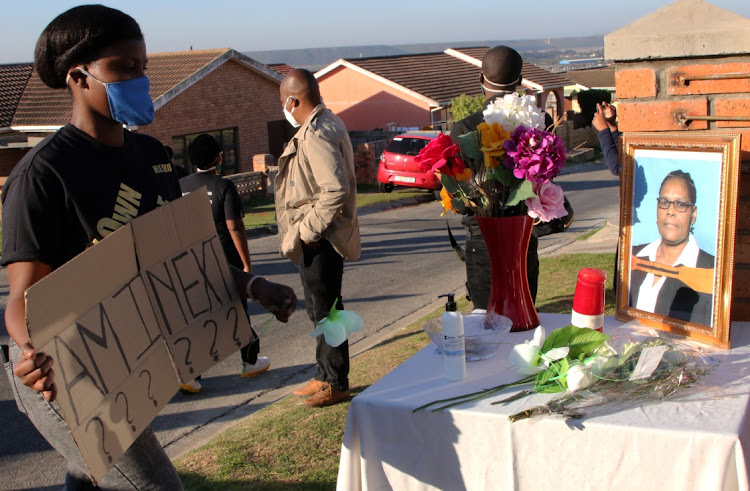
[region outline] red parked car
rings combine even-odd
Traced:
[[[436,191],[437,197],[441,186],[439,179],[430,171],[423,172],[419,170],[419,166],[415,159],[419,152],[423,148],[433,140],[437,138],[438,132],[429,133],[411,133],[398,135],[390,141],[381,155],[378,169],[377,178],[381,192],[391,192],[396,185],[402,186],[423,188]]]

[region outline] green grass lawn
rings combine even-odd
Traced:
[[[335,489],[341,445],[349,403],[343,403],[323,409],[308,408],[299,397],[289,396],[247,418],[209,443],[175,462],[186,489],[195,490],[279,490],[284,489],[313,490],[326,490]],[[355,396],[428,344],[430,340],[422,328],[425,322],[442,314],[441,308],[404,328],[379,345],[353,358],[350,373],[351,392]],[[584,267],[595,267],[611,274],[614,264],[614,253],[563,255],[540,259],[540,281],[537,302],[539,312],[570,313],[578,271]],[[606,315],[614,314],[614,296],[609,279],[606,291]],[[459,311],[469,312],[472,306],[463,298],[459,300]]]

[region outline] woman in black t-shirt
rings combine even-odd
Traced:
[[[93,489],[80,454],[53,401],[57,395],[52,358],[31,345],[25,326],[24,292],[43,277],[128,221],[180,195],[179,185],[173,172],[161,172],[168,161],[166,150],[156,139],[124,130],[122,125],[135,126],[151,123],[154,112],[145,75],[146,47],[138,24],[129,16],[117,10],[99,5],[86,5],[70,9],[52,21],[39,38],[35,52],[35,69],[42,81],[51,88],[69,88],[73,101],[71,121],[28,153],[11,173],[3,189],[2,200],[3,249],[2,264],[7,266],[10,288],[5,315],[7,329],[11,338],[11,359],[14,371],[10,378],[17,401],[43,436],[67,459],[66,489]],[[179,477],[151,431],[148,427],[98,484],[103,489],[181,489]],[[251,282],[252,275],[234,269],[235,280],[243,297],[250,295],[285,323],[296,307],[296,296],[290,288],[261,279]]]

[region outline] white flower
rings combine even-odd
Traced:
[[[509,133],[519,126],[523,125],[527,128],[531,128],[544,129],[545,123],[544,112],[536,106],[535,99],[533,96],[520,96],[514,92],[503,97],[495,99],[483,112],[485,122],[489,124],[496,122],[502,126]]]
[[[544,343],[545,337],[545,333],[544,329],[541,325],[537,327],[532,340],[515,346],[509,356],[509,361],[517,367],[517,373],[521,376],[527,376],[536,374],[547,369],[550,363],[566,357],[569,351],[569,347],[561,347],[550,350],[542,354],[541,349]]]
[[[566,377],[567,380],[568,390],[573,391],[585,388],[593,384],[594,378],[591,373],[591,368],[581,364],[577,364],[569,367]]]
[[[333,347],[337,347],[347,340],[350,334],[363,328],[363,319],[353,311],[337,310],[334,304],[328,316],[318,322],[316,328],[310,335],[314,337],[323,334],[327,344]]]
[[[596,379],[602,372],[610,357],[600,356],[595,356],[585,361],[584,364],[576,364],[569,367],[566,377],[569,392],[586,388],[593,384]]]

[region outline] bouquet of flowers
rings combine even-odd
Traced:
[[[544,128],[544,112],[537,107],[532,96],[523,96],[513,93],[493,101],[483,112],[484,120],[475,130],[459,137],[460,143],[455,145],[449,136],[442,134],[421,150],[416,158],[422,171],[439,172],[443,187],[441,191],[444,210],[465,213],[469,208],[475,215],[490,217],[527,215],[545,222],[565,215],[563,190],[550,180],[558,175],[566,161],[566,150],[558,136]]]
[[[535,386],[492,404],[508,403],[535,393],[561,393],[545,404],[532,407],[508,417],[513,422],[540,414],[560,414],[569,418],[579,418],[586,414],[592,415],[596,407],[602,412],[621,409],[628,405],[643,404],[662,400],[699,381],[712,367],[712,362],[695,351],[661,338],[651,338],[626,344],[619,353],[609,345],[610,337],[596,330],[569,326],[553,331],[546,339],[543,327],[539,325],[532,341],[514,346],[509,358],[521,378],[517,381],[457,397],[435,401],[419,407],[415,411],[434,406],[433,412],[493,396],[510,387],[532,384]]]

